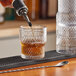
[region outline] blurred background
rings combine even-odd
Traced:
[[[19,34],[19,27],[22,25],[27,25],[26,21],[24,21],[23,17],[21,17],[17,16],[15,11],[14,8],[4,8],[0,3],[0,58],[7,57],[11,56],[20,55],[20,49]],[[47,42],[45,48],[46,52],[47,51],[55,50],[56,48],[56,21],[57,5],[57,0],[24,0],[24,1],[28,8],[28,15],[30,19],[34,25],[37,24],[46,26],[47,28],[48,33],[47,38]]]

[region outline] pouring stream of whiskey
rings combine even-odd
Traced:
[[[33,27],[29,27],[31,28],[33,39],[35,37]]]
[[[32,33],[33,39],[34,37],[34,31],[32,25],[33,24],[29,21],[28,23],[30,27]],[[28,16],[27,15],[27,17],[28,17]]]

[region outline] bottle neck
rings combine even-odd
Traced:
[[[32,26],[32,25],[27,15],[28,9],[26,5],[24,4],[23,0],[14,0],[13,5],[13,6],[15,9],[18,16],[23,16],[24,18],[27,22],[30,27]]]
[[[22,16],[24,12],[27,14],[28,10],[27,6],[24,4],[23,0],[14,0],[13,2],[13,6],[16,11],[16,13],[20,16]]]

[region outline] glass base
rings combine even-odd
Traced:
[[[65,56],[69,56],[74,55],[76,54],[76,51],[72,50],[74,51],[70,51],[62,50],[56,50],[57,53],[64,54]]]
[[[44,58],[45,55],[43,54],[44,55],[34,56],[29,56],[22,54],[21,53],[21,57],[24,59],[39,59]]]

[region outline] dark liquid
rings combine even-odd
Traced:
[[[44,54],[43,53],[44,48],[43,50],[43,48],[45,44],[46,43],[39,43],[41,42],[38,43],[33,40],[26,40],[25,42],[21,42],[21,46],[22,54],[30,56],[36,56]],[[37,39],[37,41],[38,41],[38,40]]]

